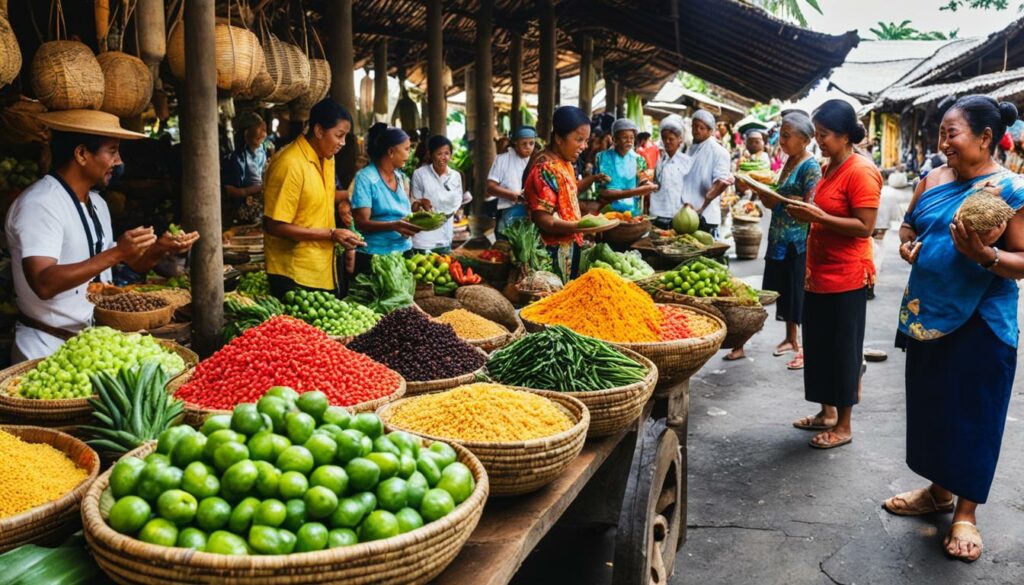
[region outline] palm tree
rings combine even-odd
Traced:
[[[886,23],[878,20],[878,28],[870,28],[869,30],[875,35],[878,40],[910,40],[915,38],[920,33],[916,29],[910,26],[911,20],[905,20],[898,24],[892,22]]]
[[[807,27],[807,22],[802,9],[800,0],[753,0],[753,3],[768,12],[782,19],[787,20],[794,21],[803,27]],[[801,0],[805,3],[822,15],[822,11],[817,0]]]

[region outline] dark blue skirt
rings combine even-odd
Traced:
[[[1002,342],[976,312],[967,322],[953,333],[934,341],[917,341],[901,335],[899,346],[906,348],[907,463],[914,472],[961,497],[977,503],[986,503],[999,455],[1016,365],[1016,349]]]

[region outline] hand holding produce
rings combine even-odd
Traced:
[[[405,221],[424,231],[431,231],[440,228],[446,222],[448,217],[444,214],[425,210],[420,210],[406,217]]]
[[[967,197],[961,205],[953,219],[961,220],[968,229],[977,233],[981,238],[983,244],[990,245],[998,240],[1006,229],[1007,224],[1013,217],[1015,212],[1000,195],[998,189],[993,187],[984,187],[983,189]]]
[[[576,223],[576,227],[581,230],[588,229],[599,228],[607,225],[612,222],[603,215],[587,215]]]

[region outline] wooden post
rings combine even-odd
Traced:
[[[94,7],[94,15],[97,37],[98,52],[101,53],[108,51],[107,43],[107,39],[109,31],[109,19],[110,15],[109,4],[109,0],[96,0]]]
[[[607,113],[617,117],[616,114],[616,107],[618,103],[618,87],[616,83],[609,73],[606,70],[605,75],[605,113]]]
[[[332,73],[330,96],[353,116],[352,134],[346,139],[346,144],[336,156],[336,172],[341,179],[342,184],[346,185],[354,178],[356,161],[359,149],[358,142],[355,138],[359,132],[359,118],[356,107],[354,72],[354,55],[352,25],[352,0],[335,0],[327,3],[328,17],[326,22],[331,25],[327,57]]]
[[[476,16],[476,57],[474,65],[475,132],[474,151],[474,192],[482,203],[487,187],[487,175],[495,156],[494,132],[493,73],[492,48],[494,0],[481,0]]]
[[[539,2],[540,18],[540,41],[539,64],[538,105],[538,132],[540,136],[546,139],[550,137],[552,117],[554,110],[556,90],[556,27],[554,7],[552,0],[543,0]]]
[[[589,116],[591,115],[594,89],[595,83],[595,73],[593,65],[594,49],[593,37],[586,35],[581,40],[581,67],[579,81],[579,107]]]
[[[442,0],[428,0],[427,9],[428,48],[427,69],[427,86],[428,124],[431,135],[446,135],[447,113],[446,90],[444,82],[443,21],[443,5]]]
[[[512,92],[511,115],[510,120],[511,128],[515,129],[523,125],[523,118],[521,110],[523,103],[523,87],[522,78],[523,68],[522,45],[522,37],[520,32],[516,31],[510,31],[511,42],[509,55],[510,61],[510,69]]]
[[[388,80],[387,73],[388,69],[387,60],[388,51],[387,40],[383,38],[374,48],[374,114],[377,121],[387,122],[388,114]]]
[[[216,61],[209,57],[215,53],[215,0],[189,0],[184,8],[186,78],[184,92],[184,105],[182,130],[183,176],[187,178],[187,188],[183,189],[183,218],[186,228],[198,231],[202,236],[191,251],[191,289],[193,301],[192,322],[192,345],[200,356],[208,356],[218,349],[223,318],[224,281],[221,236],[220,180],[219,171],[217,79]]]

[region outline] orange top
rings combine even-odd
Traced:
[[[807,246],[805,290],[816,293],[842,293],[866,287],[874,283],[876,274],[873,259],[873,250],[870,237],[852,237],[840,234],[818,223],[811,223]],[[853,217],[853,210],[860,208],[877,209],[880,204],[882,181],[881,175],[871,160],[855,153],[830,175],[824,169],[823,177],[817,186],[813,202],[829,215],[846,218]]]
[[[577,185],[575,171],[571,163],[559,157],[542,153],[530,168],[524,186],[528,211],[541,211],[550,213],[565,221],[576,222],[581,219],[577,194]],[[546,245],[557,245],[575,241],[578,244],[582,244],[582,236],[578,234],[563,235],[547,234],[542,232],[541,236]]]

